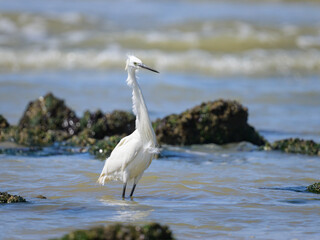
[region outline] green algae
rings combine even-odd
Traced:
[[[102,140],[97,141],[96,143],[91,146],[90,145],[89,152],[92,154],[97,158],[102,160],[109,156],[114,148],[120,141],[123,136],[117,135],[113,135],[115,136],[108,137]]]
[[[58,239],[63,240],[123,240],[128,240],[126,239],[135,240],[173,240],[174,238],[172,233],[168,226],[164,225],[161,225],[157,223],[152,223],[142,226],[127,225],[121,224],[115,224],[103,227],[104,226],[96,227],[92,228],[88,230],[77,230],[66,235]]]
[[[92,133],[90,129],[84,129],[79,133],[66,140],[66,145],[72,146],[87,147],[91,146],[97,142],[97,139],[96,139],[92,137]]]
[[[10,141],[27,146],[47,146],[51,145],[55,142],[59,142],[63,141],[69,137],[69,136],[65,131],[59,130],[53,130],[43,131],[42,127],[39,126],[31,128],[22,128],[22,129],[16,126],[11,126],[9,127],[4,129],[0,129],[0,141]]]
[[[51,93],[47,93],[44,97],[40,97],[36,100],[29,103],[18,125],[20,129],[29,129],[37,127],[38,128],[45,132],[49,130],[61,130],[72,136],[78,132],[80,125],[79,120],[74,111],[65,105],[64,101],[56,97]]]
[[[265,144],[265,139],[259,135],[257,131],[247,123],[248,115],[248,110],[236,101],[222,100],[216,100],[218,101],[203,103],[180,114],[173,114],[161,119],[157,119],[153,124],[156,134],[159,143],[163,143],[173,145],[180,145],[203,144],[210,143],[223,144],[244,141],[250,142],[258,146]]]
[[[131,134],[135,129],[135,115],[129,112],[117,110],[113,111],[113,112],[106,114],[106,116],[108,127],[108,135],[106,136],[120,135],[122,134],[127,135]]]
[[[110,113],[104,114],[99,110],[91,114],[88,110],[85,112],[83,116],[80,120],[80,125],[81,129],[89,129],[88,136],[92,138],[98,139],[102,139],[106,136],[111,136],[121,134],[125,134],[127,135],[133,132],[135,128],[135,116],[131,113],[123,111],[116,110]]]
[[[320,194],[320,182],[318,182],[313,184],[312,184],[307,187],[307,191],[314,193]]]
[[[304,154],[309,155],[316,155],[320,156],[320,144],[317,143],[312,140],[305,140],[297,138],[290,138],[288,139],[278,140],[271,144],[267,144],[264,148],[266,150],[279,150],[288,153]]]
[[[12,195],[6,192],[0,192],[0,203],[11,203],[26,202],[26,201],[23,197],[16,195]]]
[[[87,134],[89,138],[102,139],[108,134],[108,127],[106,116],[99,110],[91,114],[88,110],[85,112],[83,116],[80,120],[80,128],[83,130],[87,130],[85,133]]]
[[[33,147],[37,146],[42,147],[49,146],[57,143],[68,146],[76,147],[80,147],[101,159],[105,159],[110,153],[123,136],[131,134],[135,129],[135,116],[129,112],[116,110],[110,113],[105,114],[100,109],[94,112],[86,111],[82,118],[78,118],[73,110],[67,107],[63,100],[57,98],[51,92],[29,103],[20,121],[18,126],[11,126],[2,121],[4,127],[0,129],[0,141],[9,141],[29,147]],[[160,144],[184,145],[214,143],[221,144],[244,141],[250,142],[257,145],[263,145],[266,141],[247,123],[248,115],[248,110],[236,101],[222,100],[216,100],[218,101],[203,103],[180,114],[172,114],[161,119],[158,119],[152,123],[156,133],[157,139]]]
[[[9,127],[10,126],[6,119],[0,114],[0,129]]]

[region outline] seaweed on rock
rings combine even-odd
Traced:
[[[305,140],[297,138],[290,138],[288,139],[278,140],[271,144],[267,144],[264,148],[266,150],[279,150],[288,153],[294,153],[312,155],[316,155],[320,156],[320,144],[317,143],[312,140]]]
[[[102,139],[106,136],[110,136],[122,134],[126,134],[127,135],[134,131],[135,125],[135,116],[131,113],[123,111],[116,110],[111,113],[104,114],[99,110],[91,114],[88,110],[85,112],[83,117],[80,120],[80,125],[81,129],[89,129],[88,135],[89,137],[97,139]]]
[[[103,227],[104,226],[96,227],[92,228],[88,230],[77,230],[66,235],[58,239],[63,240],[74,240],[78,239],[87,240],[123,240],[127,239],[134,240],[173,240],[174,238],[172,233],[168,226],[164,225],[161,225],[157,223],[151,223],[143,226],[139,226],[119,224],[115,224]]]
[[[123,136],[117,135],[113,135],[115,136],[108,137],[105,139],[97,141],[96,143],[91,146],[90,145],[89,152],[92,154],[97,158],[103,160],[104,159],[111,154],[112,151],[115,147],[120,141]]]
[[[65,105],[64,101],[55,97],[52,93],[47,93],[44,97],[40,97],[36,100],[29,103],[19,123],[19,128],[23,129],[27,128],[28,129],[36,127],[41,128],[42,132],[46,132],[49,130],[61,130],[66,132],[71,136],[75,134],[79,131],[80,125],[79,120],[74,111]]]
[[[257,131],[247,123],[248,117],[248,110],[236,101],[221,100],[211,102],[203,103],[178,115],[174,114],[168,116],[162,119],[157,119],[153,124],[159,142],[162,143],[174,145],[181,145],[202,144],[211,143],[222,144],[234,142],[247,141],[259,146],[265,144],[264,138],[259,135]]]
[[[12,195],[6,192],[0,192],[0,203],[11,203],[26,202],[26,201],[23,197],[16,195]]]
[[[314,193],[320,194],[320,182],[318,182],[313,184],[312,184],[307,187],[307,191]]]
[[[0,129],[6,128],[10,126],[6,119],[0,114]]]

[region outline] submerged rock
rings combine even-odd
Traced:
[[[308,186],[307,189],[309,192],[320,194],[320,182],[316,183],[313,184]]]
[[[116,224],[103,227],[104,226],[96,227],[92,228],[88,230],[78,230],[70,233],[59,239],[64,240],[75,240],[79,239],[84,240],[124,240],[128,239],[133,240],[173,240],[174,238],[172,233],[168,226],[164,225],[161,225],[157,223],[151,223],[141,227],[139,226]]]
[[[10,126],[6,119],[0,114],[0,129],[9,127]]]
[[[19,129],[31,129],[36,127],[41,129],[41,131],[46,132],[49,130],[61,130],[67,133],[72,136],[77,133],[80,127],[79,119],[77,117],[74,111],[69,108],[65,105],[64,101],[55,97],[52,93],[48,93],[47,95],[29,103],[19,123]]]
[[[37,195],[36,198],[42,199],[46,199],[48,198],[42,195]]]
[[[259,146],[265,144],[266,141],[247,122],[248,118],[248,110],[236,101],[222,100],[216,100],[218,101],[203,103],[178,115],[174,114],[168,116],[162,119],[157,119],[153,124],[159,143],[162,143],[174,145],[181,145],[202,144],[211,143],[222,144],[234,142],[247,141]]]
[[[0,203],[13,203],[22,202],[26,202],[26,200],[22,197],[21,196],[8,194],[7,192],[0,192]]]
[[[277,141],[271,144],[267,144],[264,148],[266,150],[279,150],[283,151],[287,153],[294,153],[312,155],[316,155],[320,156],[320,145],[315,142],[311,140],[305,140],[297,138],[288,138],[290,139],[285,139]]]
[[[105,139],[97,141],[96,143],[89,148],[89,152],[94,155],[95,155],[96,158],[100,159],[104,159],[111,154],[111,153],[114,148],[120,141],[123,136],[117,135],[113,135],[115,136],[108,137]]]
[[[1,154],[18,155],[32,155],[43,149],[40,147],[27,147],[19,145],[13,142],[1,142],[0,145],[0,152]]]

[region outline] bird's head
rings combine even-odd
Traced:
[[[126,62],[126,67],[125,69],[127,70],[132,69],[136,70],[142,68],[158,73],[159,73],[158,71],[151,68],[142,63],[142,61],[138,58],[132,55],[129,55]]]

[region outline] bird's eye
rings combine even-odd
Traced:
[[[134,65],[137,66],[137,62],[134,62]]]

